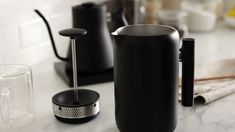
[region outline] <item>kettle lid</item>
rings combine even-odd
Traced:
[[[102,6],[93,2],[87,2],[85,3],[84,3],[80,5],[75,6],[72,8],[81,9],[85,9],[83,10],[89,9],[87,10],[92,9],[96,9],[101,7]]]

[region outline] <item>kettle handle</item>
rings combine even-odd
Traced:
[[[34,11],[35,11],[37,15],[38,13],[38,16],[42,19],[46,26],[49,34],[50,39],[52,44],[53,50],[55,54],[55,56],[59,59],[63,61],[68,61],[68,58],[61,57],[58,53],[56,47],[53,37],[50,26],[48,22],[41,12],[39,10],[35,9]]]
[[[182,63],[182,102],[181,102],[183,107],[184,106],[189,107],[194,105],[194,70],[195,64],[194,66],[195,60],[194,61],[195,55],[194,51],[195,47],[195,43],[194,39],[190,38],[185,38],[184,40],[183,38],[183,43],[181,48],[180,51],[180,60]]]
[[[114,23],[115,21],[115,23],[118,27],[118,28],[123,26],[127,26],[128,24],[127,19],[126,21],[125,13],[124,15],[125,9],[122,7],[118,7],[115,11],[111,13],[111,19]]]

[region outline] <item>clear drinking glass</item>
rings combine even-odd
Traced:
[[[2,123],[2,125],[8,128],[15,129],[20,127],[28,123],[33,120],[34,114],[34,108],[33,91],[32,76],[32,72],[30,67],[25,65],[3,65],[1,66],[0,67],[0,119]]]

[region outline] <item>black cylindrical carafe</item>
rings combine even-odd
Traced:
[[[76,42],[80,44],[77,46],[77,64],[79,67],[79,72],[84,73],[82,72],[89,73],[96,73],[103,72],[112,68],[113,68],[113,53],[112,44],[109,32],[108,30],[106,14],[106,10],[105,6],[101,5],[97,5],[93,3],[86,3],[81,5],[75,6],[72,9],[73,27],[76,28],[83,28],[87,30],[88,32],[86,36],[76,41]],[[71,63],[67,63],[67,70],[71,69]],[[69,61],[71,61],[71,51],[68,52]]]
[[[180,41],[178,32],[173,28],[167,26],[147,25],[136,25],[134,26],[128,26],[117,29],[113,34],[112,32],[114,43],[114,70],[115,92],[115,116],[117,125],[121,132],[173,132],[177,123],[178,80],[179,62],[179,43]],[[194,64],[194,59],[190,60],[187,58],[194,58],[193,48],[189,54],[193,57],[187,57],[188,53],[186,52],[188,47],[194,47],[194,45],[187,45],[180,51],[185,53],[180,57],[185,69],[183,69],[184,75],[182,83],[188,88],[184,89],[184,105],[189,106],[193,105],[192,99],[193,97],[193,86]],[[186,42],[192,42],[189,38]]]

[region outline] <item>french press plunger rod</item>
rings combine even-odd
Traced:
[[[94,91],[85,89],[78,89],[77,81],[78,71],[77,73],[76,50],[76,45],[75,40],[76,38],[86,34],[87,32],[86,30],[77,28],[73,28],[69,29],[66,29],[59,32],[59,34],[63,36],[70,37],[72,46],[72,57],[73,71],[73,75],[74,89],[61,92],[53,96],[52,100],[53,106],[53,110],[55,117],[59,120],[63,122],[70,123],[80,123],[88,121],[92,119],[98,115],[99,113],[99,99],[100,97],[98,93]]]

